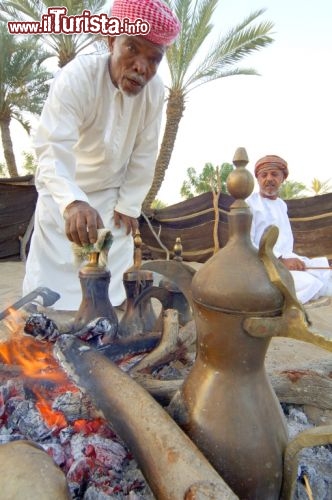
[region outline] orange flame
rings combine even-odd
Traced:
[[[35,389],[35,394],[38,398],[36,406],[49,428],[55,428],[61,429],[67,426],[67,422],[65,417],[61,412],[53,410],[50,403],[42,396],[40,392]]]
[[[0,361],[6,364],[14,365],[21,368],[22,374],[28,383],[34,382],[31,388],[37,399],[36,405],[48,426],[61,428],[66,426],[66,420],[62,413],[53,410],[49,401],[52,398],[51,389],[48,389],[48,394],[44,395],[45,390],[42,390],[42,383],[39,388],[35,381],[51,382],[58,394],[68,390],[75,392],[79,389],[71,383],[66,374],[57,363],[52,353],[53,344],[46,342],[39,341],[32,337],[23,334],[24,322],[20,314],[16,312],[12,314],[10,319],[6,321],[6,326],[11,334],[9,338],[6,342],[0,343]]]

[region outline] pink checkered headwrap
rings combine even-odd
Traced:
[[[131,22],[133,22],[139,18],[149,23],[150,27],[150,33],[141,36],[158,45],[167,46],[173,43],[179,33],[181,26],[177,17],[165,3],[160,0],[114,0],[109,15],[121,19],[127,18]]]

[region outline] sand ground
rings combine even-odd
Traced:
[[[22,294],[22,283],[25,271],[25,265],[22,261],[14,262],[0,262],[0,311],[1,311],[21,298]]]

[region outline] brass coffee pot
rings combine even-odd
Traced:
[[[163,276],[160,280],[158,286],[151,286],[142,291],[135,301],[135,307],[138,307],[154,299],[160,302],[164,311],[168,309],[177,309],[179,323],[182,327],[192,319],[191,302],[187,295],[191,297],[191,293],[188,293],[188,281],[191,287],[192,276],[195,271],[191,267],[187,266],[183,263],[181,238],[177,236],[173,249],[174,256],[172,261],[157,260],[146,264],[147,267]],[[156,326],[157,331],[161,328],[160,317]]]
[[[102,342],[106,343],[113,339],[117,336],[118,324],[118,319],[109,297],[108,293],[111,275],[110,270],[104,265],[99,262],[100,253],[94,251],[88,254],[88,262],[83,265],[79,271],[79,276],[82,292],[82,298],[80,306],[75,316],[73,327],[73,332],[79,331],[86,327],[90,322],[99,318],[106,318],[109,323],[109,329]]]
[[[137,335],[141,335],[152,331],[157,319],[152,306],[150,298],[144,301],[136,303],[137,298],[152,288],[154,278],[152,271],[144,270],[141,269],[142,261],[142,238],[138,229],[134,236],[134,265],[126,271],[123,276],[123,282],[126,293],[126,308],[123,316],[120,321],[118,334],[120,338],[131,337]]]
[[[253,177],[245,168],[248,161],[245,150],[241,148],[235,153],[234,162],[236,168],[228,177],[228,190],[235,200],[230,209],[228,243],[204,264],[194,277],[192,283],[192,295],[197,334],[197,356],[193,367],[180,391],[170,405],[170,411],[175,419],[184,429],[235,493],[242,499],[254,499],[275,500],[279,498],[282,480],[283,454],[288,440],[286,423],[278,401],[265,372],[264,361],[271,337],[255,338],[247,334],[243,326],[244,320],[249,317],[273,317],[282,315],[283,295],[271,282],[261,259],[251,242],[250,231],[252,216],[249,208],[244,199],[252,192],[254,184]],[[286,269],[280,268],[280,272],[289,287],[293,287],[292,278]]]

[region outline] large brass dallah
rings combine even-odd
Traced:
[[[234,163],[236,168],[229,177],[228,188],[235,200],[231,207],[229,218],[229,239],[227,245],[211,258],[194,276],[192,284],[192,294],[197,333],[197,356],[193,368],[184,383],[181,391],[171,403],[170,412],[233,490],[242,499],[259,499],[270,500],[279,498],[282,481],[283,456],[288,437],[285,421],[278,401],[267,377],[264,366],[265,356],[271,337],[260,338],[249,335],[242,324],[250,317],[276,317],[282,315],[283,303],[283,294],[270,280],[264,264],[250,240],[251,212],[244,200],[252,191],[254,183],[251,175],[245,168],[248,161],[245,150],[241,149],[235,153]],[[285,283],[292,289],[293,283],[288,271],[280,265],[279,271]]]
[[[303,308],[296,298],[293,281],[289,272],[274,256],[273,247],[278,236],[278,229],[272,225],[263,235],[257,252],[250,240],[251,214],[245,199],[253,190],[253,178],[245,168],[248,161],[245,150],[241,148],[235,154],[234,162],[236,169],[228,178],[228,189],[235,199],[229,215],[229,242],[197,272],[176,258],[172,261],[155,261],[141,266],[141,260],[134,265],[135,279],[143,277],[136,272],[142,269],[161,273],[177,285],[194,312],[197,330],[197,356],[193,367],[169,408],[169,412],[199,448],[200,453],[167,416],[128,375],[122,374],[105,356],[89,347],[80,346],[74,337],[59,337],[60,350],[81,382],[96,400],[97,404],[132,450],[157,499],[171,500],[200,498],[223,499],[237,497],[250,500],[289,500],[293,497],[297,476],[297,456],[302,448],[332,442],[332,425],[306,430],[289,443],[285,420],[264,368],[264,359],[272,336],[285,336],[307,341],[332,351],[332,341],[313,329]],[[109,277],[101,268],[95,277],[98,262],[92,254],[91,261],[81,276],[83,292],[82,309],[75,319],[87,321],[96,312],[89,306],[99,300],[84,283],[92,278],[105,280],[101,294],[104,301]]]

